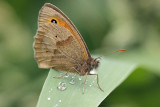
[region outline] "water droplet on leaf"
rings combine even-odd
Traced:
[[[49,98],[48,96],[48,100],[51,100],[50,96]]]
[[[73,85],[75,84],[75,82],[73,78],[69,83]]]
[[[62,101],[63,100],[59,100],[60,104]]]
[[[58,87],[58,89],[62,91],[66,89],[67,87],[66,88],[66,83],[63,82],[59,82]]]
[[[80,80],[82,80],[80,76],[79,79]]]
[[[58,104],[57,104],[53,107],[58,107]]]

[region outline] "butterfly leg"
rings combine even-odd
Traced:
[[[87,78],[87,76],[88,72],[86,72],[85,76],[86,76],[84,81],[83,90],[83,95],[85,90],[85,85]]]
[[[98,74],[89,74],[92,75],[96,75],[97,77],[97,83],[100,90],[104,92],[104,90],[100,87],[99,83],[99,79]]]
[[[80,75],[79,71],[75,68],[73,66],[72,68]]]
[[[63,77],[69,73],[67,71],[65,74],[57,77],[52,77],[55,78],[59,78]]]

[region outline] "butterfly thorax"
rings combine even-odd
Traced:
[[[90,57],[87,61],[84,61],[84,62],[80,68],[80,75],[82,75],[82,76],[86,74],[88,71],[88,75],[90,75],[90,71],[97,68],[99,63],[99,61],[97,61],[97,60]]]

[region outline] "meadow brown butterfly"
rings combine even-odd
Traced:
[[[98,78],[98,74],[92,74],[90,71],[97,68],[99,63],[100,62],[96,59],[92,58],[86,45],[81,35],[75,26],[63,12],[59,9],[53,5],[49,3],[46,3],[41,9],[39,13],[38,26],[37,35],[36,33],[34,46],[35,54],[34,54],[37,61],[39,68],[52,68],[58,71],[62,71],[68,73],[75,73],[80,75],[83,76],[85,75],[86,77],[84,81],[83,92],[84,93],[85,84],[87,77],[87,75],[96,75],[97,77],[97,82],[99,89],[103,91],[100,87]]]

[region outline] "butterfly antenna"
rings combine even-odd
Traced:
[[[122,51],[128,51],[126,50],[118,50],[113,52],[110,54]]]
[[[103,56],[107,56],[114,53],[122,51],[128,51],[126,50],[119,50],[112,52],[106,55]]]

